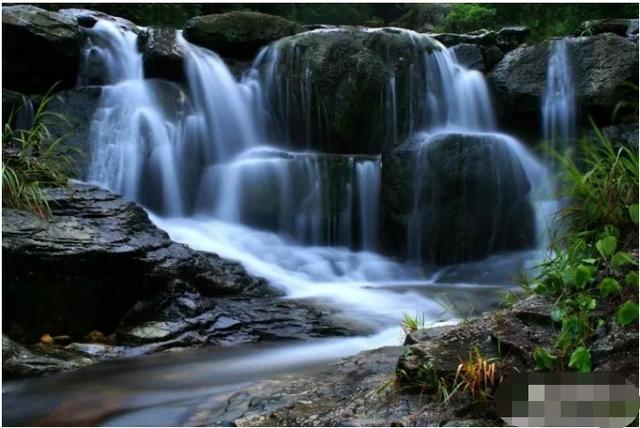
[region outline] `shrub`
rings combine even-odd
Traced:
[[[50,217],[50,210],[42,188],[66,185],[69,175],[74,172],[71,150],[63,144],[63,138],[54,138],[49,131],[46,122],[54,119],[66,123],[65,118],[55,113],[47,111],[47,105],[51,99],[52,88],[41,100],[34,114],[31,126],[27,129],[15,129],[11,124],[14,112],[10,114],[8,122],[4,126],[3,131],[2,202],[4,207],[29,210],[44,218]]]

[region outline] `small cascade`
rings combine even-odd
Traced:
[[[186,73],[190,97],[193,101],[194,113],[193,119],[195,136],[204,156],[204,161],[207,165],[217,162],[224,162],[243,151],[265,143],[264,133],[260,124],[264,123],[256,106],[261,98],[261,88],[249,79],[244,83],[238,83],[228,68],[219,56],[213,52],[187,42],[179,32],[176,38],[184,53]]]
[[[380,157],[329,155],[309,153],[287,152],[270,147],[257,147],[243,153],[228,163],[212,165],[203,175],[203,192],[199,198],[197,213],[213,216],[227,222],[247,224],[263,229],[276,231],[298,242],[314,245],[336,245],[354,248],[372,250],[377,249],[378,237],[378,219],[380,183]]]
[[[421,128],[407,143],[413,147],[413,185],[412,206],[407,224],[407,257],[419,265],[425,262],[448,263],[481,257],[499,251],[532,248],[536,242],[547,242],[543,237],[548,229],[541,226],[548,223],[550,212],[543,204],[549,197],[547,170],[514,138],[496,132],[496,121],[485,79],[480,72],[467,69],[457,63],[454,54],[445,48],[425,55],[427,90],[423,100],[424,117]]]
[[[554,149],[562,151],[571,147],[572,142],[576,135],[576,115],[577,115],[573,77],[570,60],[568,39],[553,40],[552,50],[547,69],[547,84],[543,99],[542,114],[543,137]]]
[[[128,198],[140,201],[151,208],[170,216],[180,215],[183,211],[177,165],[177,141],[181,132],[158,107],[160,103],[150,83],[143,79],[142,58],[137,48],[137,35],[131,32],[124,31],[107,21],[98,21],[88,32],[88,45],[83,56],[100,65],[105,83],[98,106],[92,120],[90,135],[91,155],[87,179],[120,193]]]

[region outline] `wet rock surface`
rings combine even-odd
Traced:
[[[281,39],[272,44],[265,58],[274,62],[264,61],[259,70],[269,78],[267,95],[272,103],[277,120],[285,125],[285,134],[280,139],[299,149],[313,149],[327,153],[378,154],[385,145],[396,142],[395,133],[406,136],[422,116],[426,86],[424,53],[440,47],[432,40],[399,28],[384,28],[372,29],[348,27],[309,31]],[[390,116],[393,94],[395,98],[397,124]],[[390,87],[390,76],[394,76],[394,88]]]
[[[10,209],[3,210],[3,312],[4,332],[12,339],[25,343],[35,343],[45,333],[55,336],[69,335],[75,343],[65,346],[54,343],[49,347],[30,348],[35,353],[61,352],[57,359],[71,360],[78,356],[101,360],[178,348],[211,344],[220,345],[276,340],[293,340],[330,335],[346,335],[353,332],[352,327],[328,321],[329,311],[301,302],[281,301],[264,281],[249,276],[239,264],[224,260],[213,254],[196,251],[170,240],[167,234],[154,226],[142,208],[96,186],[74,183],[66,189],[49,189],[46,195],[54,216],[47,221],[27,212]],[[112,340],[90,345],[79,344],[92,329],[111,335]],[[11,373],[18,376],[22,369],[14,365]]]
[[[529,248],[534,244],[533,211],[527,198],[531,186],[520,161],[501,137],[482,134],[446,134],[429,137],[416,137],[408,140],[396,149],[385,151],[382,156],[382,205],[385,227],[393,232],[387,234],[386,247],[398,254],[406,253],[406,240],[392,239],[398,236],[407,236],[410,226],[423,260],[443,264],[478,259],[500,250]],[[413,216],[417,204],[421,216]]]
[[[184,81],[183,52],[176,39],[176,30],[169,28],[147,28],[141,32],[138,41],[140,50],[143,55],[145,78],[159,78],[177,81]]]
[[[638,81],[638,46],[624,37],[609,33],[589,37],[567,38],[571,64],[575,86],[577,101],[583,110],[583,117],[590,113],[608,123],[620,102],[627,104],[626,109],[633,110],[637,104],[637,92],[625,83]],[[508,53],[495,67],[489,77],[489,81],[494,90],[499,111],[505,123],[511,121],[536,123],[547,80],[547,66],[555,40],[548,40],[538,44],[520,47]],[[617,115],[623,114],[618,110]]]

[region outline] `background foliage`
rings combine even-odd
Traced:
[[[266,3],[203,4],[193,3],[174,4],[160,3],[131,3],[127,4],[91,3],[57,4],[37,4],[51,10],[74,7],[98,10],[128,19],[140,25],[180,27],[190,18],[201,15],[226,12],[233,10],[252,10],[281,16],[305,24],[364,25],[389,25],[404,17],[413,18],[426,15],[422,12],[434,4],[374,4],[360,3],[356,4],[342,3],[321,4],[293,3],[284,4]],[[451,5],[443,23],[436,26],[437,31],[466,32],[482,28],[496,29],[506,25],[525,25],[531,28],[533,36],[537,38],[571,34],[582,21],[601,18],[638,18],[638,3],[543,4],[527,3],[521,4],[457,3]]]

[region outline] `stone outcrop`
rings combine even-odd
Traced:
[[[57,82],[61,82],[59,87],[70,87],[75,84],[80,56],[80,48],[82,37],[77,21],[73,18],[54,12],[46,11],[34,6],[19,5],[2,7],[3,58],[3,87],[26,93],[44,92]]]
[[[409,231],[416,243],[413,256],[419,254],[424,262],[444,264],[485,257],[496,251],[528,248],[535,242],[533,211],[528,199],[531,186],[521,163],[506,141],[497,136],[482,134],[441,134],[424,140],[419,137],[413,138],[396,148],[384,152],[382,158],[382,205],[384,225],[388,239],[386,247],[396,254],[407,253],[407,248],[398,248],[398,244],[405,244],[409,238]],[[420,218],[413,216],[417,204]]]
[[[590,36],[605,33],[611,33],[616,34],[637,42],[638,38],[639,23],[639,19],[596,19],[582,22],[574,34],[576,36]]]
[[[236,11],[226,13],[201,16],[189,20],[185,26],[184,33],[186,39],[193,43],[210,49],[222,56],[227,57],[248,59],[253,57],[258,51],[262,47],[277,39],[294,34],[302,29],[297,24],[281,17],[248,11]]]
[[[320,151],[334,153],[376,154],[397,135],[406,135],[414,122],[418,120],[424,100],[426,86],[423,53],[438,48],[431,39],[406,30],[392,28],[370,29],[341,27],[332,29],[320,29],[281,39],[272,45],[259,66],[267,81],[268,93],[275,111],[277,123],[282,124],[286,135],[278,136],[279,140],[299,145],[302,150],[312,148]],[[397,125],[391,117],[393,106],[396,108]],[[395,82],[391,89],[391,77]]]
[[[154,226],[142,208],[100,188],[73,183],[66,189],[49,189],[46,194],[53,216],[46,221],[29,212],[3,209],[3,315],[4,333],[14,340],[29,344],[37,342],[42,335],[69,336],[71,344],[43,344],[28,349],[33,354],[13,359],[6,375],[32,374],[76,367],[79,358],[89,358],[90,362],[179,348],[209,345],[224,345],[272,340],[306,339],[317,336],[350,334],[355,328],[327,320],[328,312],[305,303],[291,301],[281,302],[262,280],[249,276],[239,264],[223,260],[214,254],[196,251],[170,240],[167,234]],[[93,330],[104,332],[98,339],[88,334]],[[46,366],[40,371],[33,368],[34,364]],[[13,353],[24,356],[26,352],[20,350]],[[15,348],[10,341],[6,349]],[[88,340],[99,343],[82,344]]]
[[[627,82],[638,82],[638,46],[624,37],[609,33],[595,36],[567,39],[577,100],[585,118],[588,113],[608,123],[618,104],[623,102],[626,110],[633,111],[637,106],[637,90],[633,89]],[[495,67],[489,79],[497,99],[498,108],[505,124],[514,121],[536,123],[546,87],[548,61],[552,51],[554,40],[548,40],[538,44],[520,47],[507,54]],[[624,116],[623,112],[618,111],[618,116]]]

